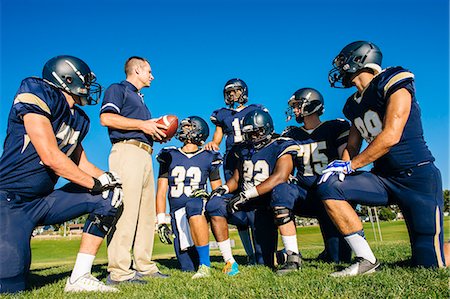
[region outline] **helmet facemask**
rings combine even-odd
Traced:
[[[311,92],[307,92],[306,97],[299,97],[294,94],[288,102],[288,107],[285,113],[287,117],[286,122],[295,117],[296,121],[299,123],[304,123],[304,117],[311,115],[317,112],[319,116],[323,114],[324,110],[323,101],[313,98],[308,98],[311,96]],[[295,112],[295,108],[299,111],[298,116]]]
[[[247,126],[243,128],[243,130],[244,138],[247,143],[252,145],[255,149],[260,149],[270,142],[272,135],[271,133],[267,132],[266,128],[262,127],[258,128],[255,128],[251,126]]]
[[[209,133],[209,129],[205,131],[202,124],[196,119],[190,118],[184,118],[180,123],[179,129],[175,135],[175,138],[179,140],[184,143],[190,143],[195,144],[199,146],[203,145],[208,137]]]
[[[248,100],[248,92],[246,84],[240,79],[230,79],[226,84],[223,91],[224,99],[225,103],[231,108],[235,108],[234,107],[237,102],[240,106],[241,105],[245,104]],[[240,90],[240,95],[238,96],[236,101],[231,95],[231,91],[235,91],[235,93]]]
[[[382,54],[378,47],[369,42],[358,41],[360,42],[355,42],[348,45],[336,56],[332,63],[333,67],[330,71],[328,77],[331,87],[340,88],[348,88],[353,86],[352,79],[364,70],[368,70],[373,73],[376,74],[381,72],[381,68]]]

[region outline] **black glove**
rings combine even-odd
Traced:
[[[198,188],[200,189],[194,189],[196,190],[192,191],[189,197],[192,198],[200,198],[204,200],[209,200],[210,196],[205,189],[204,189]]]
[[[217,188],[210,193],[208,200],[211,199],[216,196],[223,196],[223,195],[228,193],[228,189],[223,187],[224,186],[221,186]]]
[[[245,197],[244,192],[240,192],[242,193],[237,194],[230,199],[227,204],[227,211],[230,213],[234,213],[238,211],[242,208],[242,205],[246,203],[249,199]]]
[[[163,244],[171,245],[172,243],[171,237],[173,233],[172,232],[168,225],[164,223],[165,224],[159,224],[158,227],[158,235],[160,239]]]
[[[113,194],[111,201],[111,205],[117,209],[122,203],[123,196],[122,183],[119,176],[113,172],[104,172],[101,176],[97,178],[93,178],[94,180],[94,185],[91,191],[92,194],[97,194],[101,193],[103,198],[107,199],[111,190]]]

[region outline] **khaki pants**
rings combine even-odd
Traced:
[[[144,150],[132,144],[118,143],[113,145],[109,158],[109,162],[110,170],[116,172],[120,177],[122,181],[124,194],[123,201],[123,211],[118,213],[120,215],[115,227],[111,231],[112,235],[108,236],[108,272],[110,272],[111,278],[116,281],[122,281],[134,277],[136,271],[146,274],[150,274],[158,271],[156,264],[151,260],[154,241],[155,223],[155,190],[151,155]]]

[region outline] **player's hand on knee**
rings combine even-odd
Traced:
[[[212,191],[209,196],[208,200],[211,199],[216,196],[222,196],[229,193],[229,190],[227,185],[222,185]]]
[[[190,196],[188,197],[195,198],[200,198],[204,200],[208,200],[210,197],[210,195],[205,189],[199,188],[191,192]]]
[[[319,184],[326,182],[331,175],[333,175],[337,174],[340,181],[342,181],[345,179],[345,175],[352,173],[354,171],[351,166],[351,161],[350,161],[335,160],[328,164],[328,165],[326,169],[322,171],[322,175],[318,183]]]
[[[93,194],[97,194],[101,193],[103,198],[107,199],[111,190],[114,193],[113,196],[114,205],[112,201],[113,206],[118,205],[119,206],[122,200],[123,191],[122,190],[122,183],[119,176],[113,172],[106,172],[97,178],[94,178],[94,185],[91,191]]]
[[[249,199],[246,197],[244,192],[240,192],[242,193],[237,194],[230,199],[227,204],[227,211],[230,213],[234,213],[238,211],[242,208],[242,205],[246,203]]]
[[[118,186],[113,189],[113,193],[111,201],[111,206],[114,206],[112,207],[117,208],[121,206],[122,205],[123,197],[123,190],[121,186]]]
[[[172,244],[171,236],[173,234],[171,230],[167,224],[163,223],[164,224],[158,224],[158,235],[160,239],[161,243],[169,245]]]

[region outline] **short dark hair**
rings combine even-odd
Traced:
[[[130,56],[125,63],[124,70],[126,75],[128,75],[131,71],[132,68],[135,64],[137,59],[138,60],[142,62],[146,62],[149,63],[148,60],[142,57],[136,56]]]

